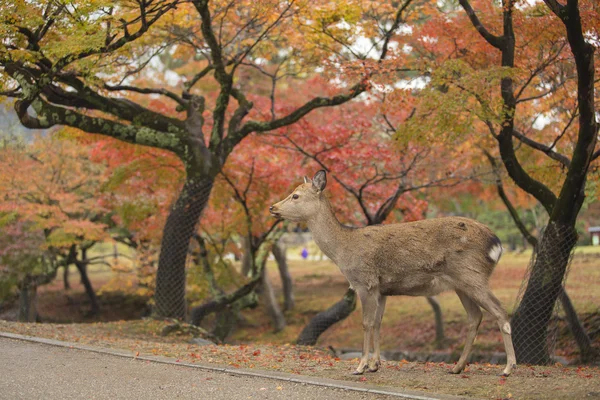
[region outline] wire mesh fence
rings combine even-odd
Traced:
[[[518,363],[541,364],[552,363],[557,341],[559,315],[561,302],[556,300],[566,297],[565,284],[573,256],[578,236],[576,230],[570,226],[561,226],[551,223],[546,228],[533,252],[518,294],[514,314],[512,320],[513,337]]]
[[[189,179],[185,184],[178,198],[172,207],[165,225],[161,246],[154,299],[155,303],[154,313],[159,316],[185,319],[187,315],[186,288],[186,268],[188,264],[190,242],[195,232],[201,215],[207,205],[214,181],[211,177],[195,181]]]

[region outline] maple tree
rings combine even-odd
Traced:
[[[115,224],[111,221],[108,209],[101,205],[101,197],[97,193],[98,187],[102,185],[103,166],[92,162],[88,158],[89,148],[79,143],[55,135],[51,137],[38,137],[31,144],[9,145],[1,148],[0,163],[3,173],[0,179],[0,210],[8,244],[2,250],[6,257],[23,258],[23,262],[7,262],[4,268],[10,273],[17,277],[18,285],[29,290],[34,295],[37,286],[50,282],[56,274],[56,268],[76,265],[91,303],[91,313],[97,313],[100,308],[86,268],[103,260],[103,255],[89,257],[88,252],[96,243],[110,239],[109,229]]]
[[[367,81],[362,78],[352,86],[330,96],[313,95],[296,108],[284,114],[265,116],[236,80],[244,70],[255,67],[279,54],[275,49],[303,49],[275,62],[298,68],[314,65],[318,48],[339,49],[343,46],[328,27],[344,19],[347,23],[359,24],[360,7],[356,4],[330,3],[324,7],[312,7],[310,3],[301,1],[227,2],[199,0],[183,2],[177,0],[156,2],[144,0],[139,2],[99,2],[75,1],[64,3],[50,1],[32,2],[20,1],[0,6],[0,31],[5,39],[0,46],[1,94],[16,99],[15,110],[22,124],[29,128],[40,129],[63,125],[137,144],[172,151],[183,163],[186,174],[186,182],[166,221],[158,264],[155,314],[182,318],[185,314],[185,260],[195,224],[206,205],[216,176],[235,147],[250,133],[269,131],[295,122],[314,109],[338,105],[352,99],[367,88]],[[191,54],[198,62],[186,64],[172,90],[166,89],[159,81],[150,86],[136,85],[135,78],[150,68],[152,60],[170,51],[179,59],[189,59]],[[128,99],[127,94],[131,92],[163,97],[172,102],[167,113]],[[346,38],[353,36],[350,29],[337,29],[337,33]],[[305,42],[302,30],[310,30],[311,38]],[[323,46],[317,46],[320,37],[327,42]],[[313,29],[315,19],[322,29]]]
[[[465,137],[499,157],[508,175],[519,188],[533,196],[545,209],[549,217],[537,249],[537,254],[523,298],[513,317],[513,336],[519,362],[544,363],[550,360],[546,346],[547,325],[555,302],[561,290],[569,257],[577,238],[575,222],[586,195],[585,189],[591,162],[597,158],[596,146],[597,124],[595,117],[595,73],[599,67],[594,60],[599,13],[597,5],[589,1],[567,1],[566,6],[553,0],[527,5],[508,0],[502,2],[502,8],[489,2],[458,1],[466,14],[458,15],[453,8],[446,14],[447,20],[437,19],[436,24],[422,27],[434,40],[422,41],[419,48],[433,56],[424,65],[432,71],[430,85],[423,93],[423,99],[414,118],[403,127],[403,131],[427,137],[445,135],[450,139]],[[446,36],[431,35],[441,24],[451,34]],[[464,31],[465,22],[475,28]]]
[[[212,300],[193,309],[191,322],[198,326],[207,313],[230,309],[228,320],[223,322],[217,330],[226,329],[218,335],[222,339],[232,327],[237,312],[246,307],[256,304],[255,288],[259,288],[262,295],[263,302],[272,318],[275,331],[283,329],[285,321],[265,270],[266,257],[286,230],[267,213],[267,205],[276,201],[280,187],[290,187],[295,176],[289,174],[289,170],[299,161],[292,155],[274,151],[263,139],[251,134],[240,144],[242,151],[233,153],[217,180],[210,206],[207,210],[200,226],[201,234],[207,238],[212,247],[234,240],[242,243],[242,262],[241,275],[248,278],[248,282],[227,295],[216,284],[210,262],[204,261],[203,266],[211,287]],[[204,239],[199,237],[199,243],[203,246]],[[203,250],[204,258],[207,253]]]
[[[317,112],[294,125],[283,130],[272,138],[273,146],[297,153],[313,166],[308,174],[317,169],[325,169],[333,181],[329,189],[336,200],[333,205],[342,220],[356,226],[380,224],[385,223],[388,218],[409,221],[425,218],[428,204],[422,193],[425,188],[454,185],[468,178],[463,158],[432,143],[424,145],[404,141],[401,146],[396,145],[395,135],[397,130],[396,124],[401,123],[406,117],[405,111],[386,108],[378,101],[365,102],[354,102],[327,112]],[[348,316],[356,306],[356,293],[350,289],[340,301],[311,320],[299,336],[298,343],[314,345],[320,335],[332,325]],[[443,327],[440,306],[434,298],[429,298],[436,315],[436,339],[440,345],[443,341]],[[430,160],[433,154],[438,154],[438,167],[431,165]],[[314,80],[313,86],[318,85],[320,81]]]

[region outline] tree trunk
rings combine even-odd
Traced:
[[[185,269],[188,250],[190,242],[202,212],[207,204],[214,181],[213,177],[206,177],[198,180],[188,179],[185,184],[167,219],[163,232],[156,282],[154,315],[158,317],[185,319],[186,313],[185,286],[186,282],[186,273]]]
[[[554,308],[556,300],[563,290],[562,284],[570,258],[572,250],[576,244],[577,234],[572,226],[559,225],[555,223],[549,223],[539,243],[525,292],[519,305],[512,318],[513,339],[518,363],[542,365],[551,362],[548,346],[548,327]]]
[[[34,279],[29,276],[27,276],[20,285],[19,292],[19,305],[18,322],[37,322],[37,286]]]
[[[251,271],[252,265],[252,255],[250,239],[246,236],[241,237],[242,247],[241,271],[241,276],[249,276]]]
[[[69,281],[69,266],[68,264],[64,266],[63,277],[63,282],[64,290],[66,291],[71,289]]]
[[[212,332],[212,333],[220,342],[224,342],[229,335],[233,330],[238,320],[237,316],[237,312],[228,307],[222,310],[216,314],[216,320],[215,327]]]
[[[285,318],[277,301],[275,293],[265,267],[262,267],[262,275],[261,284],[259,290],[259,294],[262,299],[262,301],[266,307],[269,315],[271,319],[274,332],[278,332],[284,329],[286,323]],[[266,259],[262,262],[266,263]]]
[[[100,308],[95,291],[93,288],[87,272],[87,265],[83,262],[76,262],[75,264],[80,274],[81,278],[81,282],[84,286],[87,295],[90,301],[91,307],[89,314],[91,316],[96,315],[100,312]],[[84,260],[85,260],[85,255],[83,256]]]
[[[353,289],[349,289],[341,300],[328,309],[317,314],[301,332],[297,340],[297,344],[302,345],[315,345],[321,334],[334,324],[347,318],[356,308],[356,293]]]
[[[286,256],[286,245],[279,241],[273,245],[272,252],[277,263],[282,283],[284,299],[284,311],[288,311],[293,309],[295,305],[295,301],[293,291],[293,285],[292,278],[289,272]]]
[[[598,352],[592,347],[592,343],[584,328],[566,291],[563,289],[559,296],[569,327],[573,335],[580,350],[580,358],[581,362],[586,363],[592,361],[598,356]]]
[[[445,338],[444,331],[443,320],[443,316],[440,305],[436,297],[426,297],[428,302],[431,306],[433,310],[434,314],[435,324],[435,330],[436,334],[435,338],[436,348],[441,349],[444,345]]]

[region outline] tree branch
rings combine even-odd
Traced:
[[[558,1],[554,0],[544,0],[544,1],[551,11],[564,22],[567,15],[567,13],[565,9],[565,6],[559,3]]]
[[[521,219],[519,214],[508,197],[504,189],[498,164],[493,156],[486,150],[482,149],[489,161],[496,178],[496,185],[498,194],[508,210],[515,224],[521,233],[530,244],[535,248],[538,242],[536,237],[530,233]]]
[[[178,6],[179,0],[175,0],[169,3],[160,2],[157,6],[150,11],[153,15],[150,20],[145,19],[149,12],[145,8],[143,1],[139,2],[140,6],[140,17],[137,17],[132,21],[124,23],[124,32],[122,37],[108,45],[103,46],[99,48],[90,48],[78,53],[66,55],[57,61],[53,66],[50,74],[50,78],[62,70],[68,65],[75,61],[94,55],[111,53],[121,48],[127,44],[139,38],[155,23],[166,13]],[[143,21],[140,27],[136,32],[132,34],[127,31],[126,26],[138,20]]]
[[[77,112],[73,110],[53,105],[39,98],[30,103],[20,100],[16,102],[15,109],[23,125],[33,129],[45,129],[57,125],[65,125],[80,129],[89,133],[95,133],[111,137],[126,142],[170,150],[177,154],[183,154],[185,146],[181,137],[173,133],[156,131],[146,127],[140,127],[132,125],[126,125],[100,117],[91,117]],[[29,105],[33,106],[37,114],[37,118],[31,117],[27,112]]]
[[[180,97],[174,93],[163,88],[159,89],[147,88],[141,88],[133,86],[124,85],[120,85],[112,86],[105,83],[104,88],[111,91],[130,91],[142,94],[157,94],[168,97],[176,102],[181,105],[186,107],[186,102]]]
[[[491,45],[496,48],[501,50],[504,45],[504,36],[496,36],[490,33],[483,25],[477,16],[475,12],[471,6],[468,0],[459,0],[460,5],[462,6],[470,20],[473,25],[482,37]]]
[[[390,28],[385,34],[379,61],[381,61],[386,57],[388,50],[390,40],[394,31],[397,30],[400,25],[404,21],[402,17],[402,13],[406,10],[413,0],[405,0],[404,4],[399,8],[397,12],[395,17],[394,22]]]
[[[227,136],[224,140],[224,154],[228,154],[233,150],[234,146],[238,143],[247,135],[253,132],[265,132],[273,130],[295,123],[310,112],[318,108],[334,106],[342,104],[354,98],[368,88],[365,80],[355,85],[346,93],[327,98],[319,97],[314,98],[284,117],[264,122],[250,121],[243,125],[235,134]]]
[[[569,168],[570,164],[570,160],[565,156],[555,151],[550,147],[542,144],[531,139],[519,132],[513,129],[513,135],[523,143],[534,149],[538,150],[542,152],[552,159],[561,163],[564,167]]]

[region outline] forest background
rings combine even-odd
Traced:
[[[320,344],[354,348],[360,335],[355,296],[332,265],[321,257],[302,227],[278,222],[269,216],[268,207],[320,168],[329,172],[328,191],[339,220],[353,227],[451,215],[469,216],[491,226],[504,243],[506,253],[496,272],[495,290],[511,312],[519,361],[547,365],[554,350],[545,346],[559,322],[577,338],[561,354],[587,362],[597,356],[599,308],[597,253],[587,229],[599,225],[597,141],[600,6],[595,1],[426,1],[422,0],[386,1],[101,1],[92,1],[15,1],[0,7],[0,93],[5,101],[0,161],[0,306],[6,316],[24,321],[69,322],[153,317],[180,320],[166,330],[190,330],[213,340],[231,342],[252,339],[313,344],[327,331]],[[444,297],[424,303],[402,298],[388,310],[390,325],[404,336],[387,344],[389,349],[442,348],[455,350],[464,320],[455,298]],[[496,335],[485,330],[483,346],[495,351]],[[568,314],[563,320],[555,315],[558,302]],[[76,269],[82,294],[69,276]],[[306,246],[308,258],[297,257]]]

